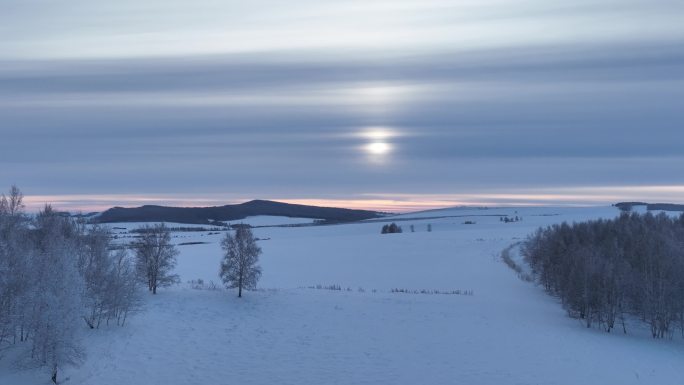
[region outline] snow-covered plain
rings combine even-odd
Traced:
[[[260,216],[249,216],[240,220],[228,221],[228,224],[248,224],[254,227],[294,225],[309,224],[313,223],[315,219],[307,218],[290,217],[278,216],[258,215]],[[123,228],[130,229],[146,225],[154,225],[162,222],[147,222],[145,223],[109,223],[105,225],[111,228]],[[170,222],[164,222],[168,227],[175,228],[214,228],[215,226],[208,224],[189,224]]]
[[[239,300],[233,291],[192,289],[189,280],[218,281],[221,235],[202,232],[174,233],[176,242],[209,242],[180,246],[177,270],[184,283],[146,298],[146,311],[133,317],[125,328],[113,327],[83,332],[89,358],[81,367],[64,370],[69,384],[157,384],[161,385],[194,384],[210,385],[233,384],[661,384],[684,384],[684,343],[681,338],[655,342],[643,328],[632,324],[629,335],[611,334],[587,328],[567,317],[558,303],[533,284],[521,280],[500,260],[501,249],[521,240],[538,227],[554,223],[617,216],[616,208],[532,208],[449,209],[397,216],[386,221],[398,220],[405,233],[380,235],[381,222],[305,227],[269,227],[254,229],[263,249],[260,289]],[[0,384],[48,384],[48,376],[42,371],[17,372],[10,369],[6,359],[0,362]],[[472,290],[474,295],[392,293],[392,289],[453,291]],[[522,216],[521,222],[501,223],[499,215]],[[343,291],[309,288],[317,286],[340,285]],[[115,225],[131,229],[139,224]]]

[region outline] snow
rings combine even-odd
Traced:
[[[248,224],[252,226],[276,226],[283,225],[302,224],[313,223],[314,219],[308,218],[285,217],[279,216],[273,216],[262,215],[258,216],[251,216],[241,220],[237,221],[231,221],[232,224],[241,223]]]
[[[105,223],[101,226],[106,226],[110,228],[116,234],[117,232],[128,231],[146,226],[153,226],[159,224],[163,224],[170,228],[186,228],[207,229],[217,227],[217,226],[206,224],[190,224],[170,222],[124,222],[120,223]]]
[[[250,216],[240,220],[232,221],[228,221],[229,224],[248,224],[255,227],[266,226],[278,226],[313,223],[315,219],[309,218],[304,218],[276,216],[259,215],[261,216]],[[105,225],[111,228],[124,228],[129,230],[149,225],[161,224],[162,222],[123,222],[125,223],[107,223]],[[217,226],[209,224],[189,224],[170,222],[163,222],[166,226],[172,228],[213,228]]]
[[[80,368],[66,368],[67,384],[203,384],[559,384],[680,384],[684,375],[684,342],[680,339],[653,341],[639,324],[631,325],[629,335],[587,329],[567,316],[556,301],[533,284],[521,280],[500,259],[501,250],[518,241],[542,225],[618,215],[616,208],[532,208],[453,209],[401,215],[383,220],[398,222],[404,233],[380,235],[381,221],[332,226],[256,228],[254,232],[261,240],[263,275],[257,292],[247,292],[241,300],[231,290],[194,290],[186,282],[193,279],[218,282],[221,234],[201,232],[173,233],[176,242],[209,242],[202,244],[181,246],[177,269],[184,283],[146,298],[146,311],[131,318],[128,326],[83,331],[89,358]],[[41,371],[11,371],[7,359],[0,361],[0,384],[47,384],[50,378]],[[474,295],[420,294],[392,293],[393,288],[416,290],[472,290]],[[501,223],[498,215],[523,216],[522,222]],[[341,285],[342,291],[311,289],[317,285]]]

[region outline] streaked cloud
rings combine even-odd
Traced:
[[[218,204],[253,198],[308,200],[401,208],[472,203],[477,204],[579,204],[605,202],[635,193],[634,199],[683,201],[677,194],[667,195],[662,186],[684,186],[684,136],[682,132],[684,89],[684,5],[679,1],[604,0],[557,3],[538,0],[345,2],[260,0],[256,2],[128,0],[107,3],[76,1],[67,6],[48,0],[9,1],[0,19],[0,183],[17,183],[27,191],[71,208],[79,197],[84,207],[99,207],[106,202],[188,202],[191,196]],[[598,188],[618,188],[611,196]]]
[[[648,40],[679,39],[683,33],[680,27],[682,3],[674,0],[609,0],[595,1],[585,0],[563,3],[534,0],[486,0],[476,1],[452,0],[430,1],[421,0],[365,1],[298,0],[285,3],[275,0],[263,0],[246,2],[209,0],[177,1],[164,0],[101,2],[78,0],[63,4],[45,0],[25,0],[10,3],[4,10],[1,51],[10,57],[111,57],[123,57],[228,53],[329,50],[336,56],[348,56],[350,51],[431,51],[456,47],[460,49],[494,48],[540,44],[564,44],[584,40],[607,43],[628,39]]]

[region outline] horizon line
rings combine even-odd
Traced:
[[[245,198],[245,194],[188,193],[164,194],[147,193],[139,194],[64,194],[44,195],[24,194],[24,201],[27,211],[35,212],[48,203],[57,210],[75,213],[101,212],[113,207],[137,207],[145,205],[155,205],[175,207],[208,207],[242,203],[254,200],[267,200],[293,204],[366,210],[391,213],[406,213],[429,210],[462,207],[584,207],[607,206],[620,202],[684,203],[684,185],[678,186],[627,186],[548,188],[518,190],[510,189],[505,192],[496,191],[492,192],[448,194],[418,194],[370,193],[313,197],[274,196],[270,197],[258,196],[254,198]]]

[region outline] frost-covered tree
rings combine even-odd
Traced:
[[[14,343],[18,340],[23,342],[25,333],[25,311],[29,286],[27,277],[30,272],[29,267],[31,263],[31,243],[27,241],[29,230],[29,222],[23,211],[23,193],[15,186],[11,187],[8,196],[0,195],[0,349],[4,345]]]
[[[649,214],[626,213],[613,220],[600,220],[570,224],[564,223],[539,230],[526,241],[523,248],[523,254],[535,273],[537,279],[548,292],[558,297],[570,316],[582,319],[588,328],[594,324],[610,332],[618,323],[622,324],[622,330],[626,333],[625,316],[632,315],[649,324],[653,338],[670,338],[677,326],[684,336],[684,222],[684,216],[674,219],[665,214],[655,215]]]
[[[85,296],[84,300],[86,309],[85,314],[83,318],[90,328],[94,328],[106,313],[108,309],[108,298],[110,289],[109,278],[112,268],[112,262],[109,255],[109,235],[106,228],[97,226],[92,228],[83,240],[83,245],[81,254],[79,260],[79,268],[84,278],[85,284]]]
[[[176,265],[176,256],[180,253],[171,242],[171,237],[169,229],[163,224],[158,224],[153,226],[147,225],[140,229],[141,237],[133,244],[136,254],[136,267],[139,279],[148,286],[149,291],[156,295],[157,287],[166,287],[179,282],[179,277],[172,272]]]
[[[92,325],[97,325],[101,319],[116,319],[117,323],[124,324],[127,315],[139,308],[139,292],[134,262],[123,249],[115,247],[107,230],[99,227],[89,229],[85,224],[55,211],[47,205],[33,220],[23,213],[23,196],[17,187],[12,187],[8,196],[0,195],[0,350],[15,349],[18,367],[49,367],[52,381],[57,383],[57,373],[66,365],[80,363],[84,356],[78,336],[83,317]]]
[[[85,302],[86,310],[83,318],[90,328],[97,328],[104,319],[107,323],[114,318],[119,325],[124,321],[129,313],[138,307],[140,301],[135,268],[125,249],[115,247],[112,242],[112,237],[109,229],[105,227],[92,226],[84,235],[79,267],[84,278],[86,287],[85,296]]]
[[[48,206],[38,214],[35,224],[34,240],[36,257],[31,267],[30,286],[31,290],[28,299],[27,323],[30,346],[21,358],[21,363],[26,366],[46,366],[50,369],[52,381],[56,384],[58,371],[66,365],[80,363],[84,357],[83,350],[78,338],[77,331],[80,324],[78,320],[83,308],[82,295],[85,284],[78,268],[78,229],[72,220],[62,217]]]
[[[245,226],[241,226],[236,229],[234,236],[227,232],[221,243],[224,254],[220,269],[220,276],[227,288],[238,288],[238,297],[241,297],[242,289],[254,289],[261,274],[261,268],[258,264],[258,259],[261,253],[261,248],[257,245],[256,240],[250,228]]]
[[[114,262],[112,285],[109,298],[110,304],[110,315],[116,319],[117,324],[123,326],[130,314],[139,311],[142,307],[142,300],[140,296],[139,283],[136,272],[135,261],[123,248],[113,253],[112,255]],[[112,318],[108,317],[107,321]]]

